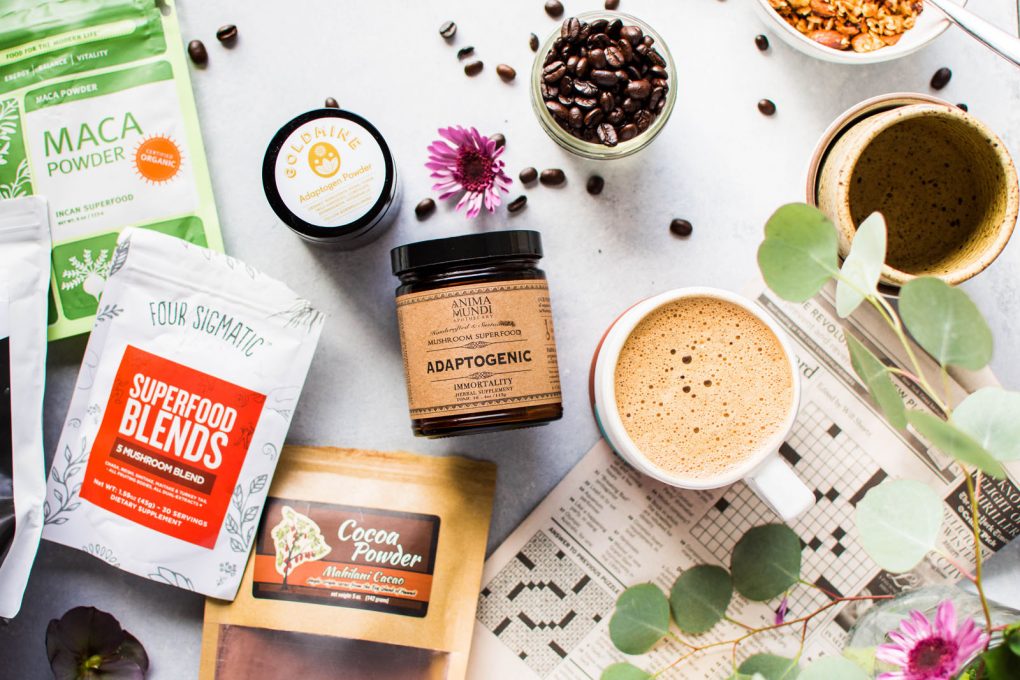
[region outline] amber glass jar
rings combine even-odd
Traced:
[[[550,298],[545,273],[536,265],[543,254],[539,232],[516,230],[467,235],[408,244],[391,250],[392,270],[402,283],[396,290],[396,302],[413,432],[418,436],[441,437],[540,425],[563,417]]]

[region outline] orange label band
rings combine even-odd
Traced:
[[[207,548],[213,548],[264,403],[265,396],[129,345],[124,352],[100,428],[93,443],[81,491],[81,497],[114,513],[162,533]]]

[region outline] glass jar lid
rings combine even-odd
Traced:
[[[420,268],[445,266],[474,261],[521,257],[538,259],[543,256],[540,233],[532,230],[504,230],[423,241],[400,246],[391,250],[392,272],[397,276]]]

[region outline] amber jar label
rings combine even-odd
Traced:
[[[552,315],[548,287],[544,279],[499,282],[447,288],[398,296],[396,301],[409,397],[410,416],[414,419],[485,412],[499,409],[559,403],[561,399]]]

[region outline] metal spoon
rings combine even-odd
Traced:
[[[948,0],[924,0],[924,2],[937,8],[965,32],[1016,66],[1020,66],[1020,39],[991,24],[973,13]]]

